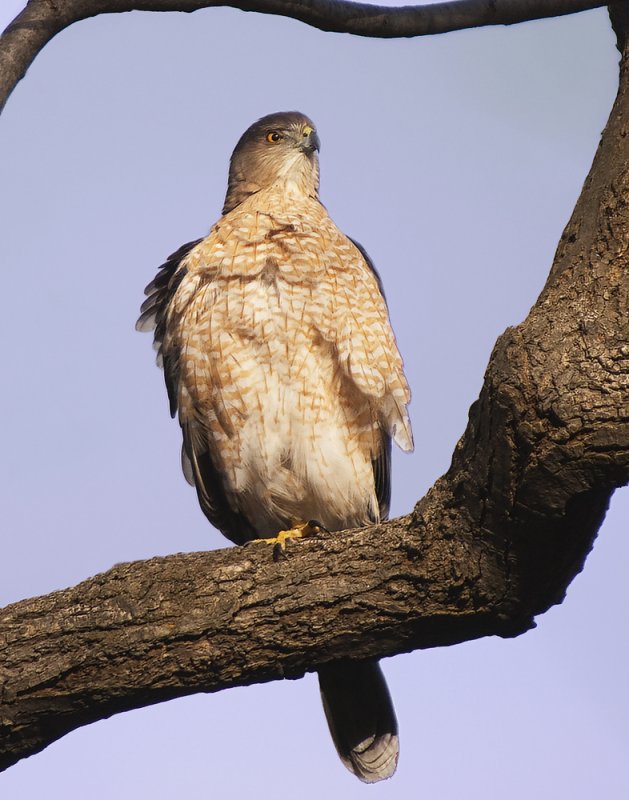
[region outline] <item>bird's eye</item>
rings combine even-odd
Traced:
[[[282,136],[279,132],[275,131],[270,131],[272,132],[267,133],[266,138],[267,141],[271,143],[276,143],[280,141],[283,137]]]

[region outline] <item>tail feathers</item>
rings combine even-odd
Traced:
[[[332,737],[338,753],[345,766],[361,780],[367,783],[372,783],[391,777],[396,769],[399,752],[396,717],[387,685],[378,662],[365,661],[361,662],[344,661],[330,663],[319,670],[319,681],[323,705]]]

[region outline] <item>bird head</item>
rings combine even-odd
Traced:
[[[247,129],[238,142],[231,157],[228,187],[223,213],[228,213],[250,195],[277,184],[289,183],[308,196],[317,197],[319,185],[319,173],[318,154],[320,143],[314,124],[308,117],[298,112],[279,112],[261,118]]]

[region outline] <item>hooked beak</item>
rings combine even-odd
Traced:
[[[304,133],[300,146],[303,151],[310,155],[315,151],[320,151],[320,141],[316,131],[314,130],[306,130]]]

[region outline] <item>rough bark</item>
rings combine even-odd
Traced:
[[[380,38],[410,37],[434,34],[487,25],[509,25],[525,21],[573,13],[606,5],[605,0],[453,0],[426,6],[385,7],[346,0],[29,0],[27,7],[8,27],[0,38],[0,112],[15,86],[24,75],[37,54],[55,35],[72,23],[104,13],[116,13],[135,10],[191,12],[203,8],[223,6],[290,17],[323,30]]]
[[[525,322],[500,336],[489,363],[481,395],[471,408],[468,427],[456,448],[450,468],[409,515],[380,526],[289,543],[284,554],[263,543],[215,552],[174,556],[118,566],[71,589],[14,604],[0,612],[0,768],[37,751],[74,728],[121,711],[186,694],[301,675],[330,659],[378,657],[490,635],[514,636],[532,627],[533,617],[562,600],[567,585],[583,566],[615,488],[629,481],[629,47],[629,4],[621,3],[611,9],[622,55],[619,93],[578,204],[563,235],[546,285]]]

